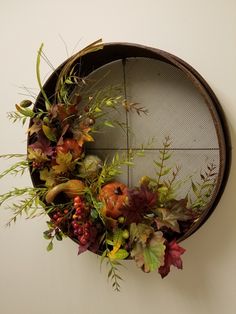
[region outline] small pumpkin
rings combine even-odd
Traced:
[[[104,207],[101,209],[103,215],[109,218],[116,219],[122,215],[122,213],[121,209],[127,202],[128,191],[128,187],[124,184],[116,181],[107,184],[103,186],[99,195],[99,199],[104,203]]]

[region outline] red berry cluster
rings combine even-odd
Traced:
[[[77,238],[79,242],[80,245],[84,246],[88,244],[90,242],[91,232],[90,233],[91,224],[88,222],[80,224],[76,221],[74,221],[73,219],[72,224],[74,230],[74,234]]]
[[[65,215],[69,214],[68,213],[68,209],[64,209],[64,211],[56,210],[56,211],[53,215],[53,219],[57,225],[61,225],[60,224],[65,217]]]
[[[32,163],[32,167],[35,169],[41,169],[43,167],[43,163],[34,161]]]
[[[76,237],[78,240],[80,245],[84,246],[88,244],[90,242],[91,232],[91,223],[87,221],[86,220],[86,210],[85,205],[83,201],[80,196],[76,196],[74,199],[74,203],[75,213],[72,217],[73,218],[72,222],[73,232]]]
[[[85,204],[80,196],[76,196],[74,199],[74,203],[75,213],[73,216],[73,219],[76,219],[80,221],[84,220],[85,216],[86,218],[86,213]]]

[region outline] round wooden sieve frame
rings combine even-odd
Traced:
[[[124,60],[128,58],[148,58],[158,60],[171,65],[183,72],[186,77],[195,87],[202,96],[211,114],[217,135],[219,146],[219,151],[220,161],[218,179],[213,195],[210,202],[205,210],[196,223],[194,223],[190,229],[177,240],[179,242],[185,239],[198,230],[209,217],[217,205],[224,191],[229,175],[231,163],[231,144],[229,130],[222,108],[216,96],[210,87],[200,74],[192,67],[187,63],[179,58],[165,51],[136,44],[126,43],[108,43],[104,45],[103,49],[91,52],[76,60],[72,66],[79,64],[80,72],[80,77],[86,77],[95,70],[114,61],[120,60]],[[58,76],[67,60],[54,71],[45,84],[43,88],[49,98],[53,100]],[[42,93],[40,93],[35,104],[35,108],[44,108],[44,99]],[[42,184],[36,172],[31,172],[32,181],[34,186],[38,186]],[[30,138],[28,138],[28,143],[30,143]]]

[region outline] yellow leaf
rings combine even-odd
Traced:
[[[44,125],[43,124],[42,129],[46,137],[51,141],[52,141],[56,142],[57,140],[56,136],[52,129],[46,125]]]
[[[94,141],[93,137],[89,134],[87,133],[83,133],[81,137],[78,141],[79,146],[80,146],[82,147],[85,141],[86,142],[90,142]]]
[[[72,155],[70,152],[66,153],[58,152],[56,159],[57,165],[55,165],[52,167],[56,174],[59,174],[64,173],[68,171],[72,171],[74,169],[76,161],[72,161]]]
[[[34,134],[34,133],[38,133],[41,129],[41,124],[36,122],[37,123],[33,123],[31,127],[28,129],[28,132],[30,136]]]
[[[30,147],[28,149],[28,158],[29,160],[33,160],[37,162],[43,162],[48,161],[48,159],[46,155],[46,154],[43,153],[41,149],[37,148],[38,149],[34,149]]]
[[[48,187],[52,187],[55,183],[56,182],[55,178],[55,174],[53,169],[47,170],[49,169],[45,168],[41,170],[40,171],[40,179],[43,181],[45,181],[45,185]]]

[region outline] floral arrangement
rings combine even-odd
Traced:
[[[102,160],[98,155],[90,154],[87,148],[88,143],[96,141],[96,133],[103,131],[109,132],[109,128],[122,127],[120,122],[109,120],[109,113],[114,110],[127,112],[131,114],[148,115],[146,108],[131,102],[119,95],[113,96],[112,87],[105,90],[92,91],[88,94],[86,88],[86,78],[80,78],[78,69],[73,64],[84,55],[98,49],[103,49],[100,39],[73,56],[63,65],[57,80],[55,94],[49,95],[45,92],[40,76],[40,61],[43,55],[43,45],[39,49],[37,57],[37,78],[41,93],[36,106],[29,100],[24,100],[16,105],[16,111],[8,113],[9,117],[13,122],[20,121],[24,124],[29,119],[27,155],[13,154],[5,155],[1,158],[20,158],[17,162],[0,174],[0,179],[6,175],[22,175],[27,169],[38,183],[34,187],[16,188],[0,196],[0,205],[13,198],[17,200],[9,206],[13,214],[8,224],[14,223],[19,215],[25,214],[28,219],[47,214],[50,218],[43,236],[48,240],[47,251],[52,250],[54,239],[62,240],[64,236],[68,236],[78,243],[78,254],[89,250],[101,256],[101,262],[106,261],[109,267],[108,276],[114,289],[119,291],[121,276],[119,270],[120,260],[133,259],[139,268],[146,272],[158,271],[162,278],[169,273],[171,265],[182,269],[181,255],[186,251],[178,243],[178,239],[200,216],[204,208],[210,199],[216,182],[215,166],[211,164],[207,165],[205,170],[201,169],[198,182],[194,182],[190,176],[191,190],[184,198],[178,198],[178,192],[183,183],[178,177],[181,170],[179,166],[170,167],[168,163],[172,155],[170,137],[163,139],[163,146],[153,164],[156,176],[152,178],[144,175],[137,186],[130,187],[116,179],[122,171],[122,165],[134,166],[136,158],[142,158],[145,154],[145,149],[141,146],[139,151],[128,150],[125,154],[115,153],[112,159]]]

